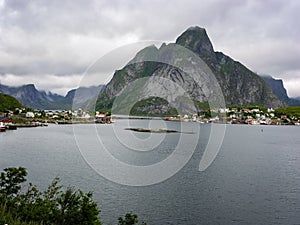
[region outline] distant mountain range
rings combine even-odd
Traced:
[[[221,52],[214,51],[213,46],[204,28],[196,27],[190,27],[177,38],[175,44],[184,47],[200,57],[206,64],[214,74],[222,90],[227,106],[257,105],[276,108],[291,104],[293,101],[289,99],[283,86],[276,88],[277,83],[270,79],[260,77],[240,63]],[[96,104],[96,109],[106,111],[111,108],[116,98],[125,87],[129,87],[135,80],[146,77],[154,77],[165,78],[171,80],[177,85],[184,88],[196,105],[201,110],[202,105],[197,103],[207,103],[209,90],[203,90],[208,87],[201,87],[183,71],[172,66],[161,63],[165,58],[172,58],[172,54],[176,54],[177,60],[181,62],[185,61],[187,56],[181,54],[181,52],[172,52],[173,43],[168,44],[164,44],[158,48],[154,45],[142,49],[126,66],[121,69],[116,71],[110,82],[108,83],[99,97]],[[142,94],[137,101],[142,101],[142,104],[137,103],[139,109],[139,113],[154,114],[164,114],[172,109],[164,104],[162,100],[157,101],[151,97]],[[171,87],[163,82],[157,83],[149,81],[143,84],[144,93],[149,93],[154,92],[163,99],[176,102],[178,100],[171,99],[175,96],[168,95],[163,91]],[[149,98],[149,104],[145,104],[145,96]],[[154,59],[149,62],[149,58]],[[127,107],[124,103],[122,107]],[[137,108],[132,111],[137,111]]]
[[[103,85],[87,87],[81,87],[69,91],[66,96],[63,96],[49,92],[41,91],[37,90],[34,84],[29,84],[17,87],[12,87],[4,85],[0,85],[0,93],[6,94],[15,97],[20,103],[29,108],[41,110],[46,110],[63,109],[68,110],[73,108],[75,109],[88,107],[91,100],[96,99],[96,98],[100,91],[104,87]]]

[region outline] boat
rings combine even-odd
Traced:
[[[0,122],[0,132],[5,132],[6,131],[6,127],[3,122]]]

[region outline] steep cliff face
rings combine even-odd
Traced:
[[[221,52],[215,52],[204,28],[192,27],[186,31],[176,40],[176,44],[178,44],[189,49],[195,53],[210,67],[217,79],[223,92],[227,105],[260,105],[276,107],[282,106],[283,104],[272,92],[272,91],[265,83],[263,79],[240,63],[234,60]]]
[[[275,96],[279,99],[286,104],[290,106],[300,106],[300,99],[294,98],[296,99],[292,98],[289,97],[281,79],[274,79],[273,77],[266,75],[262,75],[261,77],[272,90]]]
[[[216,93],[217,87],[216,81],[220,87],[225,99],[226,105],[261,105],[269,107],[279,107],[284,105],[273,93],[269,86],[267,86],[263,79],[238,62],[220,52],[215,52],[204,28],[191,27],[178,37],[175,44],[164,44],[159,48],[154,46],[150,46],[140,51],[125,67],[120,70],[116,71],[112,79],[108,84],[98,99],[96,108],[99,110],[103,109],[108,110],[121,91],[136,80],[146,77],[149,78],[143,86],[143,91],[138,93],[139,97],[135,100],[140,100],[151,97],[151,93],[155,92],[155,95],[167,100],[172,106],[177,107],[181,103],[181,109],[185,109],[189,112],[193,112],[200,109],[192,106],[191,102],[185,104],[186,100],[182,101],[183,98],[189,99],[195,102],[199,102],[218,101],[213,95]],[[189,54],[184,52],[182,46],[201,58],[204,63],[200,66],[202,70],[209,71],[205,76],[192,76],[197,73],[197,68],[192,68],[196,60]],[[184,71],[180,66],[184,62],[189,62],[191,67]],[[169,60],[173,60],[173,65],[164,62]],[[181,90],[186,93],[175,94]],[[161,80],[157,81],[158,77]],[[178,101],[179,96],[181,101]]]
[[[216,56],[214,51],[213,46],[204,28],[196,27],[190,27],[183,33],[177,38],[176,43],[177,44],[182,46],[190,50],[196,54],[200,56],[201,59],[205,61],[208,65],[212,66],[216,64],[217,63]]]

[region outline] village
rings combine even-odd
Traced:
[[[110,113],[92,112],[86,112],[82,109],[74,110],[29,110],[25,108],[21,109],[17,108],[13,111],[9,111],[0,113],[0,127],[1,131],[18,129],[16,127],[27,127],[48,126],[48,124],[84,124],[89,123],[110,124],[116,119],[128,118],[133,119],[162,119],[166,121],[179,121],[188,122],[211,123],[243,124],[256,125],[295,125],[300,126],[300,118],[298,113],[286,113],[272,108],[256,107],[230,107],[216,110],[206,110],[190,115],[181,115],[165,117],[133,116],[128,117],[124,116],[118,116],[110,115]]]
[[[221,109],[217,110],[211,110],[210,115],[206,119],[206,114],[202,114],[198,120],[205,122],[218,122],[218,121],[224,122],[224,121],[228,124],[240,124],[263,125],[300,125],[300,118],[297,113],[287,113],[281,110],[277,110],[272,108],[256,107],[231,107],[229,108]],[[217,114],[225,115],[223,120],[221,121],[219,117],[212,115]]]

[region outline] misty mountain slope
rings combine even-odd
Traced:
[[[12,96],[16,98],[16,99],[20,101],[20,103],[29,108],[38,109],[55,109],[52,107],[56,107],[56,102],[57,102],[61,101],[64,97],[59,95],[50,93],[46,93],[45,91],[39,91],[35,88],[34,84],[27,84],[29,85],[25,85],[18,87],[8,87],[10,86],[1,85],[0,90],[1,92]]]
[[[46,93],[45,91],[41,91],[37,90],[33,84],[24,85],[19,87],[12,87],[4,85],[0,85],[0,92],[11,96],[15,97],[20,103],[29,108],[42,110],[49,109],[47,110],[59,109],[63,109],[68,110],[74,108],[83,108],[87,106],[91,100],[95,99],[100,91],[103,87],[103,85],[88,87],[80,87],[77,89],[70,90],[65,97],[63,96],[51,93],[52,92]],[[73,106],[73,102],[75,103]]]

